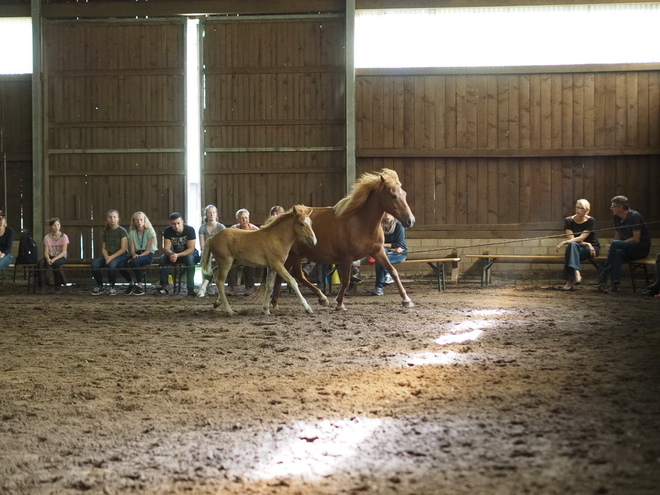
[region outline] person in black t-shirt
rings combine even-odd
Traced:
[[[198,254],[196,247],[196,236],[195,229],[184,223],[181,213],[175,212],[169,216],[169,226],[163,231],[164,247],[164,253],[160,258],[160,282],[161,286],[157,289],[157,293],[167,294],[170,288],[168,282],[169,268],[171,265],[180,264],[186,265],[186,274],[187,280],[188,296],[195,296],[194,289],[194,275]]]
[[[590,208],[590,203],[585,199],[579,199],[576,203],[575,208],[576,214],[565,218],[564,227],[567,239],[561,242],[555,247],[558,252],[562,246],[566,246],[565,259],[563,274],[566,284],[560,290],[567,291],[573,290],[574,286],[580,284],[582,280],[580,272],[580,266],[581,262],[599,255],[600,246],[595,233],[595,219],[588,215]]]
[[[611,208],[613,213],[614,235],[614,240],[610,243],[607,259],[600,275],[591,284],[601,286],[605,292],[616,291],[621,280],[622,263],[647,257],[650,251],[651,243],[651,237],[647,226],[641,214],[630,208],[628,198],[624,196],[614,196],[611,201]],[[612,284],[609,289],[603,288],[609,275]]]

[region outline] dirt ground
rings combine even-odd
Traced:
[[[346,313],[321,307],[308,296],[316,313],[307,316],[293,296],[284,297],[278,315],[261,316],[259,302],[229,298],[238,315],[229,319],[211,307],[214,300],[175,296],[92,296],[82,288],[66,288],[64,295],[26,295],[24,286],[8,284],[0,290],[0,494],[658,494],[660,485],[660,299],[643,298],[625,287],[617,294],[601,294],[587,285],[569,294],[550,287],[505,286],[482,289],[473,284],[450,285],[442,294],[425,282],[407,286],[416,307],[404,310],[391,286],[384,297],[369,296],[365,285],[348,301]]]

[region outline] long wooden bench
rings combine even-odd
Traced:
[[[28,283],[27,288],[28,293],[35,293],[37,289],[37,264],[31,265],[19,265],[26,270]],[[174,293],[180,292],[184,273],[185,266],[177,264],[168,266],[173,270],[173,286]],[[91,270],[91,264],[92,260],[76,260],[61,265],[61,270],[65,272],[72,269],[77,271],[84,270]],[[157,263],[153,263],[142,267],[145,280],[142,281],[146,284],[146,273],[150,270],[158,270],[162,267]],[[107,267],[102,267],[100,271],[107,271]]]
[[[460,257],[449,257],[445,258],[417,259],[407,259],[397,264],[400,265],[404,265],[416,263],[425,263],[429,265],[433,271],[437,281],[439,291],[444,291],[446,288],[445,263],[452,263],[452,280],[458,282],[459,268],[458,262],[462,261]]]
[[[481,281],[481,288],[490,283],[490,269],[494,263],[498,262],[509,263],[541,263],[546,264],[559,263],[563,264],[565,261],[565,256],[541,255],[506,255],[488,254],[484,253],[479,255],[465,255],[466,258],[481,260],[482,264]],[[636,260],[627,263],[630,272],[633,291],[636,291],[634,274],[637,269],[642,268],[648,286],[649,280],[647,266],[655,264],[655,259],[647,258],[648,259]],[[599,256],[588,260],[599,272],[602,270],[602,265],[606,259],[606,256]]]

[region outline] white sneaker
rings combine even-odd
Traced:
[[[206,293],[206,289],[202,287],[201,286],[196,295],[196,297],[201,298],[205,297]]]
[[[95,296],[97,296],[103,294],[105,291],[105,287],[103,286],[94,288],[91,294]]]
[[[111,296],[116,296],[117,294],[116,289],[113,287],[111,287],[108,292],[108,295]]]
[[[387,275],[386,275],[383,282],[385,285],[389,285],[394,283],[393,279],[389,274]]]

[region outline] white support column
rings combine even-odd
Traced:
[[[349,193],[356,180],[356,136],[355,131],[356,127],[355,122],[355,69],[354,58],[355,0],[346,0],[345,35],[345,71],[345,84],[346,88],[345,92],[346,120],[346,181],[347,193]]]

